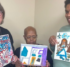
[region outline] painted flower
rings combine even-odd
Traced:
[[[62,38],[64,38],[68,39],[70,36],[68,35],[66,34],[68,33],[63,33]]]

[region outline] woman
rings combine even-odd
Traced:
[[[3,35],[8,34],[11,42],[11,45],[14,53],[13,39],[11,33],[6,29],[0,26],[0,35]],[[4,19],[5,15],[5,11],[1,4],[0,5],[0,25],[3,24]],[[12,65],[13,64],[15,64],[15,63],[18,59],[14,54],[12,61],[12,63],[11,65],[11,63],[3,67],[12,67]]]

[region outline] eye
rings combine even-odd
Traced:
[[[30,39],[32,37],[32,38],[36,38],[37,36],[28,36],[25,38]]]
[[[36,38],[36,36],[33,36],[33,38]]]
[[[25,38],[29,39],[32,37],[29,36]]]

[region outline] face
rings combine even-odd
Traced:
[[[67,20],[70,26],[70,4],[68,4],[65,9],[65,11],[66,15],[65,15]]]
[[[67,42],[62,42],[62,45],[65,45],[66,43]]]
[[[2,23],[3,19],[3,14],[0,10],[0,25]]]
[[[35,32],[33,31],[28,31],[25,37],[24,36],[25,39],[27,44],[36,44],[36,39],[37,37]]]

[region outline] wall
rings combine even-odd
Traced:
[[[52,35],[56,35],[56,32],[60,30],[59,29],[63,26],[68,24],[67,23],[65,16],[64,2],[66,0],[35,0],[35,28],[37,29],[38,37],[38,41],[37,39],[38,43],[49,45],[49,42],[48,41],[50,36]]]
[[[24,28],[28,26],[32,26],[36,28],[38,35],[38,37],[37,42],[41,44],[44,44],[49,45],[49,44],[48,40],[51,35],[56,35],[56,33],[62,26],[67,25],[67,22],[65,18],[65,14],[64,3],[65,0],[0,0],[0,1],[4,8],[6,12],[5,21],[4,19],[4,24],[2,26],[8,29],[8,31],[9,29],[12,35],[14,40],[14,44],[15,48],[19,47],[21,43],[25,43],[23,36]]]
[[[35,0],[0,0],[1,3],[4,8],[6,13],[4,21],[4,25],[3,23],[2,27],[6,28],[10,31],[12,35],[14,40],[14,44],[15,48],[19,47],[21,43],[25,43],[23,36],[24,28],[28,26],[33,26],[34,28],[34,20],[35,6]]]

